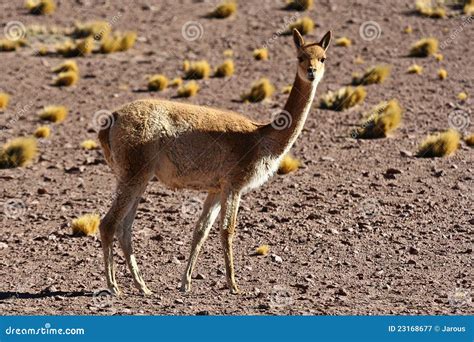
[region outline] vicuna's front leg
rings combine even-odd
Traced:
[[[235,276],[233,260],[233,247],[232,247],[235,230],[237,215],[240,199],[240,193],[235,191],[227,191],[222,194],[221,203],[222,210],[221,215],[221,240],[224,252],[224,257],[225,261],[227,282],[231,292],[235,294],[239,292],[235,279]]]
[[[215,220],[220,210],[220,194],[216,193],[209,193],[203,206],[203,210],[194,230],[191,251],[187,267],[182,279],[181,292],[189,292],[191,289],[191,277],[201,248],[204,243]]]

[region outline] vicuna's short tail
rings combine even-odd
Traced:
[[[117,117],[116,113],[112,113],[110,119],[105,121],[109,123],[111,123],[106,126],[99,130],[98,136],[104,155],[105,158],[110,167],[111,166],[113,165],[113,160],[111,152],[110,139],[110,131],[117,118]]]

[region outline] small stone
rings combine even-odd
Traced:
[[[175,299],[174,303],[177,304],[184,304],[184,300],[182,299]]]
[[[271,254],[271,260],[277,263],[282,263],[283,261],[283,259],[279,256],[275,254]]]
[[[400,155],[403,157],[412,157],[413,155],[413,153],[409,151],[405,150],[400,150]]]
[[[5,242],[0,242],[0,249],[4,249],[8,248],[8,244],[4,243]]]
[[[270,309],[270,305],[266,304],[259,304],[257,308],[261,310],[268,310]]]
[[[414,255],[418,255],[419,253],[418,249],[414,248],[416,247],[411,246],[408,251],[410,255],[411,254]]]
[[[48,191],[44,188],[38,188],[37,191],[38,194],[41,195],[48,193],[46,192]]]
[[[348,291],[344,288],[342,287],[338,289],[337,289],[335,293],[337,295],[343,296],[347,296],[348,295]]]
[[[412,259],[409,259],[407,262],[407,264],[414,265],[416,264],[416,261]]]
[[[206,279],[206,278],[203,274],[199,273],[198,273],[195,278],[195,279],[202,280]]]

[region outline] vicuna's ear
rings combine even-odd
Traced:
[[[331,39],[331,31],[328,31],[321,40],[319,44],[324,50],[328,50],[327,49],[330,43]]]
[[[302,36],[297,29],[293,29],[293,37],[295,45],[297,48],[301,48],[304,44],[304,40]]]

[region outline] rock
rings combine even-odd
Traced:
[[[400,155],[403,157],[412,157],[413,155],[413,153],[409,151],[405,150],[400,150]]]
[[[198,316],[206,316],[210,315],[209,311],[205,310],[204,311],[200,311],[195,314]]]
[[[408,250],[409,254],[416,255],[420,254],[419,253],[418,249],[416,249],[416,248],[412,246],[408,248],[410,249]]]
[[[270,305],[268,304],[259,304],[257,308],[257,309],[262,310],[268,310],[270,309]]]
[[[199,273],[198,273],[195,278],[195,279],[202,280],[206,279],[206,278],[203,274]]]
[[[416,263],[416,261],[412,259],[409,259],[407,262],[407,264],[411,265],[415,265]]]
[[[275,254],[271,254],[271,260],[277,263],[282,263],[283,261],[283,259],[279,256]]]
[[[176,304],[184,304],[184,300],[179,298],[177,299],[175,299],[174,302]]]
[[[48,193],[46,192],[48,191],[44,188],[38,188],[37,191],[38,194],[41,195]]]
[[[347,296],[349,294],[347,290],[345,288],[341,287],[342,288],[337,289],[335,292],[336,295],[345,296]]]
[[[8,244],[4,243],[5,242],[0,242],[0,249],[4,249],[8,248]]]

